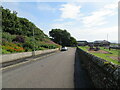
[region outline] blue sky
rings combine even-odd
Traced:
[[[41,29],[48,35],[48,34],[51,29],[58,28],[65,29],[69,32],[70,32],[72,36],[76,38],[78,40],[86,40],[90,41],[101,40],[106,40],[107,38],[107,33],[109,37],[108,40],[113,41],[115,41],[114,42],[118,40],[118,4],[117,0],[109,2],[6,2],[2,3],[3,7],[6,8],[7,8],[13,11],[14,10],[18,12],[18,16],[20,17],[24,17],[28,19],[34,23],[35,25]]]

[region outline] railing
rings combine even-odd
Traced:
[[[84,64],[83,65],[87,70],[91,78],[92,82],[93,82],[95,87],[98,88],[115,88],[120,89],[120,66],[118,65],[114,65],[111,63],[110,63],[103,59],[97,57],[91,54],[84,51],[79,48],[77,48],[77,49],[76,53],[77,52],[79,56],[79,60],[82,60],[80,61]]]

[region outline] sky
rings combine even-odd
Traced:
[[[9,8],[12,12],[13,10],[18,12],[18,17],[22,17],[26,18],[32,22],[38,27],[42,30],[49,36],[49,31],[52,29],[59,29],[59,28],[64,30],[64,29],[70,32],[71,36],[75,37],[78,40],[86,40],[91,42],[97,40],[108,40],[112,42],[118,42],[118,0],[109,0],[109,2],[104,0],[100,2],[94,0],[92,1],[85,0],[87,1],[83,2],[83,0],[79,2],[75,1],[76,2],[63,1],[65,2],[53,2],[55,1],[48,2],[38,1],[40,0],[26,2],[22,1],[19,2],[15,1],[9,1],[9,0],[5,2],[2,2],[2,6],[5,8]]]

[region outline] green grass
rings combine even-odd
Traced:
[[[115,57],[113,56],[118,57],[118,54],[120,50],[112,49],[109,51],[109,49],[105,49],[102,47],[99,48],[102,50],[104,50],[109,52],[113,54],[108,54],[110,53],[106,54],[102,53],[96,53],[92,52],[90,53],[96,56],[106,60],[115,64],[120,65],[120,63],[118,61],[111,58],[109,57]],[[84,47],[82,46],[78,47],[85,51],[89,51],[88,50],[89,47],[85,46]]]
[[[90,47],[86,46],[79,46],[79,48],[85,51],[88,51],[88,48]]]

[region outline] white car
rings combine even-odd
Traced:
[[[61,51],[67,51],[69,49],[67,47],[63,47],[62,46]]]

